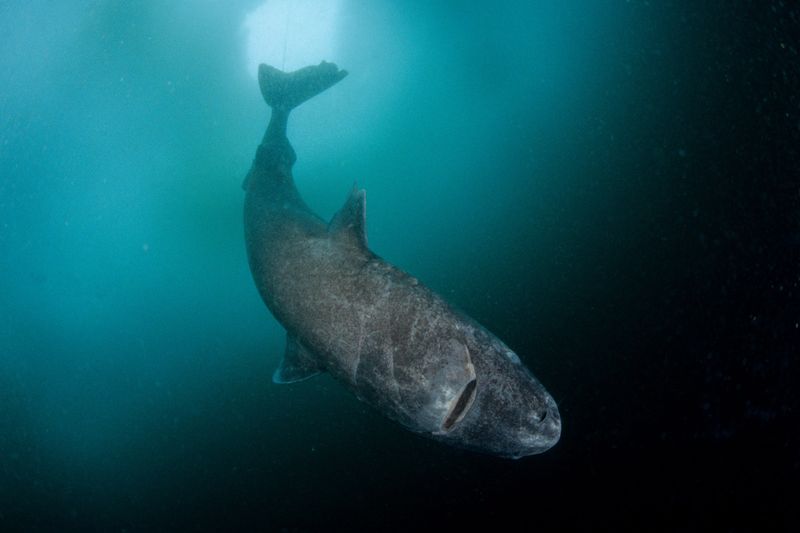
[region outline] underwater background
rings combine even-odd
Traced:
[[[479,526],[498,528],[514,519],[528,529],[793,530],[797,525],[800,469],[797,388],[800,329],[800,10],[793,2],[609,0],[561,2],[354,1],[98,2],[0,2],[0,531],[302,530]],[[294,111],[288,133],[298,155],[295,180],[308,205],[326,219],[339,208],[355,180],[368,191],[367,230],[373,251],[416,276],[503,339],[556,397],[564,424],[560,443],[545,454],[512,461],[450,448],[406,431],[356,399],[328,375],[281,387],[270,378],[283,353],[284,332],[260,300],[248,270],[243,241],[241,186],[269,117],[254,75],[259,60],[290,69],[326,59],[351,72],[342,83]]]

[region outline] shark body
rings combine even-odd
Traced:
[[[243,185],[246,192],[244,215],[248,259],[255,284],[268,308],[287,331],[286,352],[272,379],[277,383],[291,383],[328,371],[355,395],[410,430],[453,445],[504,457],[517,458],[546,451],[558,441],[562,425],[555,401],[514,352],[483,327],[453,307],[417,279],[380,258],[368,248],[366,233],[366,192],[355,187],[330,223],[321,219],[304,203],[293,182],[292,167],[297,157],[286,136],[286,126],[291,109],[340,81],[347,73],[327,62],[289,73],[261,64],[258,77],[263,95],[273,112],[266,133]]]

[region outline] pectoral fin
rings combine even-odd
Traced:
[[[272,378],[273,382],[277,384],[284,384],[298,382],[309,378],[322,372],[323,368],[318,364],[317,359],[312,353],[291,334],[287,332],[287,342],[284,356],[278,367],[275,371]]]

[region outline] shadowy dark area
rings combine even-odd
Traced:
[[[531,530],[793,531],[797,528],[800,467],[797,391],[800,318],[800,10],[789,2],[630,2],[466,4],[461,2],[343,3],[343,40],[337,61],[352,74],[293,123],[289,132],[298,154],[297,184],[313,209],[329,217],[356,179],[367,188],[369,244],[377,253],[419,277],[511,346],[557,399],[564,426],[560,443],[544,454],[512,462],[450,448],[409,433],[359,402],[328,376],[285,387],[269,381],[283,349],[283,333],[258,298],[247,268],[242,235],[240,186],[265,126],[268,112],[243,61],[242,19],[260,2],[200,3],[190,8],[160,2],[51,4],[39,2],[0,8],[0,499],[0,531],[271,531],[457,528],[469,525],[501,530],[516,522]]]

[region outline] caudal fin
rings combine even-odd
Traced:
[[[288,111],[339,82],[347,75],[346,71],[339,69],[335,64],[324,61],[318,65],[306,67],[293,72],[287,73],[265,64],[259,65],[259,83],[263,97],[270,107]]]

